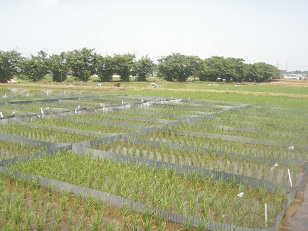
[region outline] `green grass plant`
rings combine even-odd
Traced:
[[[12,122],[14,123],[3,124],[5,125],[0,125],[1,131],[3,133],[19,136],[29,139],[37,140],[41,141],[61,143],[75,143],[90,140],[97,139],[103,136],[82,134],[64,131],[60,131],[54,128],[39,127],[35,127],[28,124],[24,124],[16,123]]]
[[[78,195],[74,195],[67,192],[62,193],[51,186],[50,190],[38,186],[37,184],[23,180],[15,180],[11,181],[1,173],[0,178],[0,224],[1,230],[67,230],[77,230],[82,227],[86,230],[104,230],[109,226],[115,228],[111,230],[125,230],[123,227],[131,231],[135,226],[139,230],[144,228],[142,222],[137,222],[142,220],[142,214],[137,213],[130,211],[126,214],[122,214],[119,208],[111,208],[108,203],[98,199],[93,199],[79,198]],[[167,222],[165,225],[166,230],[180,230],[181,226]],[[162,230],[164,226],[152,218],[152,223],[156,230]],[[86,208],[88,208],[88,212],[85,213]],[[65,203],[65,207],[61,206]]]
[[[202,208],[205,202],[209,210],[206,218],[217,220],[219,215],[222,211],[227,214],[227,222],[237,225],[248,225],[248,221],[252,214],[247,211],[234,216],[235,215],[231,212],[224,209],[228,207],[234,207],[235,202],[242,199],[237,197],[239,190],[243,190],[249,197],[245,198],[255,210],[254,218],[255,222],[249,222],[252,227],[260,227],[260,221],[264,215],[262,210],[263,206],[262,202],[265,200],[276,210],[271,212],[272,216],[276,216],[284,204],[284,200],[280,200],[281,207],[273,205],[277,203],[277,198],[284,197],[284,194],[279,192],[272,193],[268,192],[261,195],[259,189],[250,189],[243,186],[231,185],[222,182],[190,175],[182,174],[176,174],[170,169],[159,170],[154,168],[149,168],[141,165],[115,162],[94,158],[89,155],[79,155],[72,152],[63,152],[52,156],[47,156],[27,162],[21,162],[12,169],[20,171],[52,178],[87,187],[100,190],[146,204],[156,208],[159,208],[189,215],[194,215],[204,218]],[[238,208],[240,210],[245,209],[246,203],[242,203]],[[214,203],[210,203],[210,199],[213,195],[214,199]],[[231,188],[226,193],[225,187]],[[219,201],[224,198],[224,205]],[[245,223],[241,222],[245,216]]]
[[[300,166],[296,166],[284,164],[280,164],[275,168],[271,168],[275,163],[270,162],[267,160],[255,160],[252,158],[244,158],[247,156],[239,155],[230,155],[226,152],[225,156],[211,150],[202,149],[199,145],[199,149],[183,149],[184,145],[177,148],[173,148],[168,145],[168,143],[163,142],[159,144],[153,143],[152,144],[148,143],[142,144],[129,139],[127,140],[117,140],[113,142],[103,143],[95,145],[92,148],[109,152],[136,157],[140,157],[160,161],[186,165],[235,174],[253,177],[285,185],[289,185],[287,169],[290,169],[292,178],[297,179],[301,170]],[[161,133],[156,133],[154,134],[158,135]],[[187,140],[187,136],[183,139]],[[190,146],[191,148],[197,146]],[[153,141],[153,136],[151,138]]]
[[[15,143],[11,141],[4,141],[0,140],[0,161],[3,160],[11,158],[20,156],[37,152],[41,151],[44,149],[35,146],[31,146],[23,143]]]
[[[243,83],[240,88],[231,83],[211,83],[192,80],[186,83],[175,82],[171,83],[154,78],[149,80],[158,83],[158,88],[152,88],[149,82],[122,82],[120,88],[114,87],[112,82],[97,86],[97,78],[85,83],[76,82],[71,78],[62,83],[52,83],[49,75],[39,83],[0,84],[0,111],[6,116],[10,116],[13,110],[16,116],[40,112],[40,108],[50,107],[45,112],[53,113],[66,110],[72,111],[79,106],[92,109],[61,118],[34,118],[21,122],[11,122],[0,125],[0,132],[42,141],[65,143],[74,143],[106,137],[95,133],[123,133],[135,131],[147,126],[165,126],[165,123],[186,120],[178,125],[167,126],[161,131],[154,130],[145,134],[135,135],[135,139],[148,141],[145,146],[131,139],[121,139],[114,142],[104,143],[91,148],[161,161],[188,165],[247,176],[251,176],[285,185],[289,184],[286,169],[290,170],[294,185],[301,171],[300,166],[292,164],[294,160],[304,163],[307,159],[305,146],[307,142],[307,130],[308,92],[304,82],[288,82],[284,85]],[[278,213],[284,205],[286,198],[285,192],[277,191],[270,193],[263,189],[250,189],[242,186],[186,175],[178,175],[168,169],[161,170],[97,159],[88,155],[82,156],[72,152],[65,152],[52,156],[47,156],[17,165],[15,169],[77,184],[115,194],[156,207],[188,215],[197,216],[205,220],[209,219],[239,226],[265,228],[264,219],[264,203],[268,203],[269,219],[268,227],[273,226]],[[0,229],[9,230],[151,230],[179,230],[192,229],[190,221],[179,227],[155,217],[131,212],[124,208],[112,209],[104,203],[60,192],[52,187],[42,188],[35,183],[19,181],[12,177],[0,175]],[[0,141],[0,160],[36,152],[37,148],[24,144],[16,144]],[[146,107],[104,111],[98,108],[102,102],[107,106],[121,105],[122,101],[130,103],[141,103],[141,99],[151,100],[182,98],[182,102],[157,103]],[[216,135],[250,138],[259,141],[270,141],[281,145],[226,140],[212,137]],[[34,100],[33,103],[16,105],[5,103],[20,100]],[[35,101],[36,99],[60,99],[59,101],[45,104]],[[283,160],[284,162],[273,168],[276,160]],[[243,198],[236,197],[241,190],[245,193]],[[132,125],[133,129],[127,129],[123,125]],[[288,149],[292,145],[296,146],[294,150]],[[200,224],[198,229],[203,229],[204,224]],[[188,151],[187,147],[198,147]],[[115,127],[110,123],[122,124]],[[75,129],[82,133],[71,132]],[[171,145],[179,145],[178,149]]]

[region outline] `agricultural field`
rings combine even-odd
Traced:
[[[69,86],[52,85],[47,87],[42,84],[35,88],[31,84],[10,86],[0,85],[0,111],[3,115],[0,119],[0,227],[4,230],[229,230],[250,228],[254,230],[278,227],[290,201],[290,192],[295,192],[303,171],[303,165],[307,160],[308,122],[304,115],[308,112],[308,91],[302,86],[282,86],[254,85],[238,87],[224,84],[212,85],[201,83],[176,84],[158,83],[159,89],[150,89],[148,84],[124,83],[125,88],[117,89],[87,85]]]

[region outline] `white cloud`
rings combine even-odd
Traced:
[[[34,3],[39,6],[45,8],[52,8],[57,6],[59,2],[59,0],[34,0]]]

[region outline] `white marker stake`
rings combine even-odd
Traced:
[[[288,174],[291,187],[293,187],[292,182],[291,175],[290,174],[290,170],[288,168]]]
[[[265,203],[265,225],[267,228],[267,203]]]

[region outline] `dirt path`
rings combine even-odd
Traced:
[[[295,211],[291,213],[290,216],[285,219],[285,222],[283,222],[284,229],[281,230],[288,231],[307,231],[308,229],[308,183],[306,183],[303,198],[303,203],[294,210]]]

